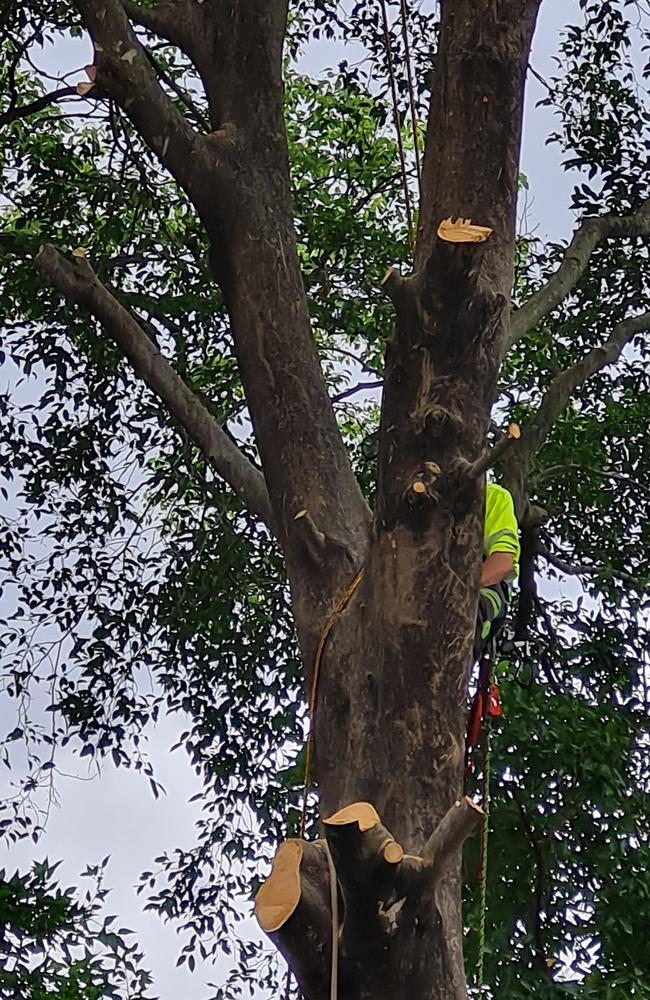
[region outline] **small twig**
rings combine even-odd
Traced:
[[[198,126],[207,132],[211,131],[210,124],[189,96],[164,69],[158,61],[146,47],[144,50],[147,57],[160,79],[167,85],[183,104],[190,113],[192,117]]]
[[[549,93],[554,92],[552,87],[539,72],[535,70],[533,66],[529,62],[528,67],[529,72],[546,88]]]

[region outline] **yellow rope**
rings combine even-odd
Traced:
[[[321,662],[326,643],[329,635],[340,614],[344,611],[355,592],[363,577],[363,568],[356,575],[341,596],[326,621],[321,632],[315,653],[312,674],[309,706],[310,718],[310,724],[307,742],[303,796],[300,830],[300,838],[304,837],[306,824],[307,802],[309,792],[311,759],[312,755],[318,685]]]
[[[362,567],[341,596],[325,622],[318,641],[314,658],[312,673],[309,704],[310,720],[306,751],[304,781],[300,827],[300,838],[304,839],[306,824],[307,806],[310,782],[310,773],[314,734],[319,675],[323,654],[329,634],[340,615],[348,605],[363,578],[364,572]],[[332,933],[332,950],[330,984],[330,1000],[337,1000],[338,990],[338,901],[335,868],[328,845],[326,844],[330,883],[330,894]],[[285,991],[285,1000],[289,1000],[292,980],[292,973],[289,967]]]

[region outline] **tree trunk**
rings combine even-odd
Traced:
[[[425,843],[462,791],[466,687],[474,631],[482,539],[482,481],[471,475],[471,464],[482,454],[506,328],[513,271],[516,199],[524,81],[538,1],[457,0],[444,6],[423,177],[423,195],[415,273],[406,280],[391,276],[389,292],[397,310],[396,330],[388,351],[381,427],[378,496],[371,541],[364,557],[364,581],[332,630],[321,671],[316,719],[316,771],[324,817],[353,801],[369,801],[406,852],[420,856]],[[431,868],[406,860],[393,867],[351,866],[355,877],[346,881],[341,870],[343,847],[334,852],[345,910],[340,948],[339,998],[370,1000],[407,996],[412,1000],[460,1000],[466,996],[461,924],[460,839]],[[463,217],[494,231],[483,244],[446,243],[435,235],[440,222],[448,217]],[[327,996],[327,974],[317,988],[307,989],[309,1000]],[[299,631],[314,628],[297,616]]]
[[[461,797],[466,685],[475,621],[481,554],[483,487],[474,465],[484,447],[499,360],[505,343],[513,269],[516,197],[524,85],[529,48],[540,0],[443,0],[422,184],[422,199],[414,271],[407,279],[391,272],[384,285],[396,308],[396,329],[388,350],[380,433],[377,503],[372,521],[339,435],[314,345],[296,251],[282,110],[282,46],[287,0],[214,0],[204,6],[185,0],[142,6],[126,0],[74,0],[96,43],[97,87],[111,94],[190,196],[212,240],[211,262],[227,303],[234,341],[273,512],[273,525],[284,551],[309,691],[316,648],[336,601],[363,566],[363,581],[332,626],[320,672],[316,717],[315,764],[328,847],[287,848],[259,905],[280,886],[294,894],[281,922],[262,921],[294,966],[308,1000],[328,997],[332,960],[339,955],[339,1000],[462,1000],[466,995],[461,926],[460,847],[477,814]],[[213,133],[195,134],[167,99],[124,13],[181,46],[197,67],[208,96]],[[444,220],[461,218],[492,231],[484,242],[450,242],[438,229]],[[295,878],[278,878],[292,858],[297,859]],[[335,953],[326,932],[331,922],[337,923]],[[339,812],[355,802],[358,814]]]

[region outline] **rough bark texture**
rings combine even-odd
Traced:
[[[316,717],[316,770],[324,817],[352,802],[370,801],[407,855],[393,865],[376,845],[385,833],[325,824],[342,900],[340,1000],[462,1000],[467,995],[463,965],[459,875],[460,842],[475,818],[461,793],[466,677],[474,629],[481,550],[483,453],[498,364],[507,345],[523,92],[529,49],[540,0],[443,0],[422,184],[423,193],[413,275],[388,275],[384,286],[396,308],[396,329],[388,351],[380,434],[377,504],[373,520],[358,487],[336,425],[311,331],[296,249],[282,102],[282,48],[287,11],[286,0],[163,1],[145,8],[128,0],[73,0],[96,45],[97,94],[110,93],[192,200],[212,242],[212,270],[223,291],[264,472],[265,486],[229,451],[230,483],[241,492],[254,487],[258,512],[273,524],[285,555],[308,688],[320,631],[338,599],[362,565],[363,581],[330,633],[321,667]],[[329,968],[327,869],[322,850],[313,847],[304,854],[304,898],[276,939],[302,979],[308,1000],[327,997]],[[133,24],[181,46],[197,68],[208,98],[212,132],[197,132],[167,98]],[[536,420],[507,454],[519,511],[525,512],[526,448],[538,445],[576,384],[611,360],[645,323],[646,317],[619,326],[609,342],[555,382]],[[567,293],[600,237],[648,230],[647,206],[632,221],[591,223],[573,247],[580,261],[567,260],[547,289],[516,315],[513,339]],[[441,220],[462,216],[494,231],[483,244],[450,244],[437,235]],[[136,331],[100,297],[65,287],[60,268],[58,286],[103,320]],[[154,357],[148,382],[158,373],[168,387],[174,380]]]
[[[423,198],[415,274],[391,289],[398,322],[388,354],[381,427],[378,499],[364,582],[332,636],[323,669],[316,733],[316,762],[324,812],[355,799],[371,800],[406,851],[418,854],[442,816],[461,792],[465,689],[475,618],[481,548],[482,504],[481,481],[466,473],[484,447],[498,362],[505,339],[512,275],[517,174],[525,73],[537,2],[481,3],[459,0],[444,5],[423,177]],[[372,999],[405,994],[424,1000],[459,1000],[466,995],[462,953],[458,852],[450,852],[434,890],[409,899],[398,917],[399,931],[383,962],[369,961],[353,996]],[[446,244],[435,235],[441,220],[458,215],[495,230],[486,244]],[[424,492],[413,491],[414,482],[425,484]]]

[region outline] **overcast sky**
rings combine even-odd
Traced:
[[[52,811],[45,836],[36,848],[30,841],[13,848],[10,857],[0,851],[0,865],[25,868],[35,856],[64,861],[59,871],[63,884],[74,884],[82,868],[111,854],[107,880],[112,889],[107,910],[118,915],[119,925],[135,929],[155,980],[155,993],[163,1000],[198,1000],[206,996],[206,980],[219,981],[219,969],[198,966],[195,974],[175,967],[179,943],[172,926],[162,924],[157,916],[141,913],[141,902],[134,890],[140,872],[149,866],[153,857],[177,846],[189,847],[194,841],[193,824],[199,813],[198,804],[187,801],[200,788],[182,751],[168,752],[184,725],[178,717],[160,722],[150,742],[149,753],[167,794],[155,801],[145,780],[137,775],[105,765],[101,775],[91,781],[59,778],[60,805]],[[530,180],[526,230],[534,228],[540,237],[558,240],[568,237],[574,224],[568,209],[574,179],[560,168],[558,148],[544,144],[554,124],[550,111],[534,107],[545,91],[535,78],[529,78],[524,134],[522,168]],[[553,55],[557,52],[559,31],[566,24],[578,21],[576,0],[544,0],[531,63],[543,77],[554,74]],[[66,72],[89,61],[90,48],[86,40],[50,49],[43,64],[53,73]],[[303,68],[315,73],[338,59],[329,45],[314,46]],[[80,775],[79,760],[70,757],[68,769],[63,758],[61,768]],[[255,933],[253,921],[245,922],[243,933]]]

